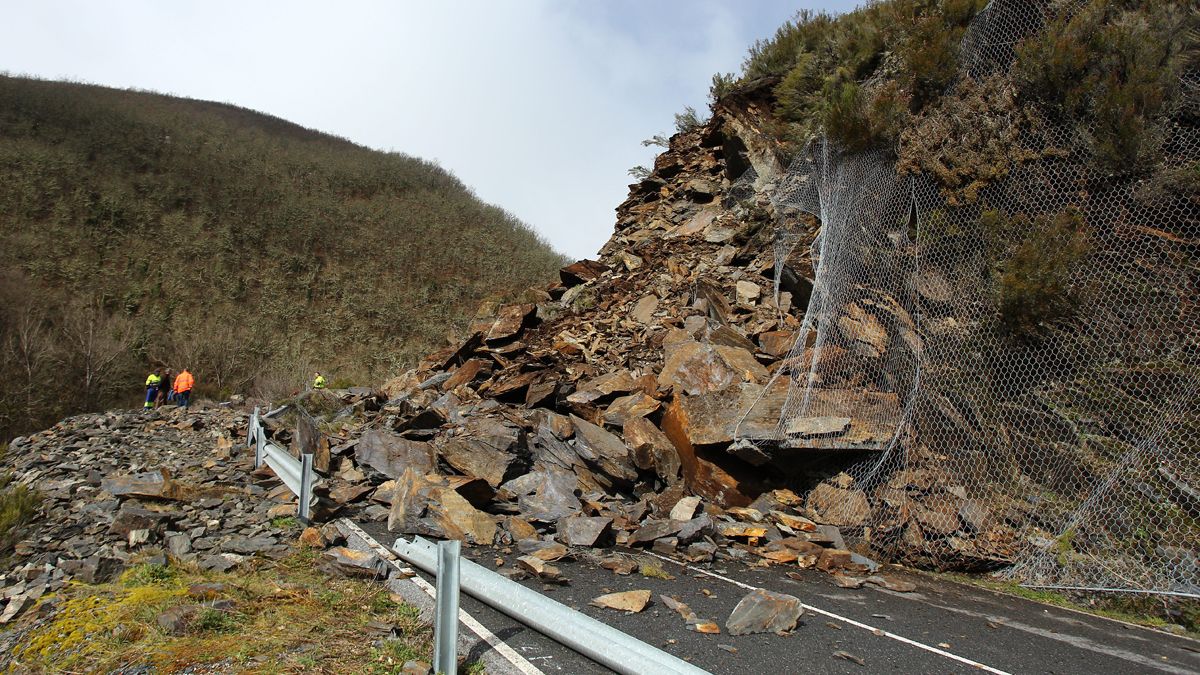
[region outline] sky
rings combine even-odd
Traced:
[[[841,12],[860,4],[855,0],[475,0],[287,2],[117,0],[113,1],[7,0],[0,26],[0,72],[70,80],[226,102],[258,110],[371,147],[431,159],[456,175],[482,199],[510,211],[540,233],[554,248],[573,258],[592,257],[613,231],[615,207],[627,196],[631,166],[651,166],[658,148],[641,146],[642,139],[673,132],[673,115],[688,106],[706,114],[708,89],[714,72],[738,72],[749,47],[805,8]]]

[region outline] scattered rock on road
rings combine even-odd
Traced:
[[[732,611],[726,622],[726,629],[734,636],[756,633],[781,633],[793,630],[804,611],[800,600],[790,595],[759,589],[748,593]]]
[[[590,604],[599,607],[614,609],[631,613],[641,612],[650,600],[651,590],[632,590],[606,594],[593,599]]]

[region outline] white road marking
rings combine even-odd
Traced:
[[[525,675],[545,675],[543,671],[536,667],[464,610],[459,609],[459,620],[509,662],[519,671]],[[394,568],[406,575],[412,575],[408,580],[416,585],[432,598],[436,598],[436,588],[415,573],[412,569],[401,565],[396,555],[389,549],[381,544],[350,520],[344,518],[340,521],[371,547],[373,551]]]
[[[964,664],[980,670],[998,675],[1012,675],[1006,672],[949,652],[861,622],[807,604],[801,603],[805,610],[826,616],[872,632],[873,634],[889,638]],[[647,550],[646,554],[683,567],[689,570],[715,578],[748,590],[765,590],[758,587],[738,581],[710,571],[702,569]]]

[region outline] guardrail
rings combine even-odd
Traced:
[[[706,675],[706,671],[474,563],[455,555],[452,547],[437,546],[417,535],[411,540],[397,539],[391,548],[400,558],[428,573],[437,575],[438,588],[436,626],[456,621],[459,585],[467,593],[616,672],[629,675],[648,673],[671,675]],[[436,654],[453,648],[452,635],[443,630],[440,639],[435,627]],[[441,664],[454,664],[452,650],[448,655],[436,656]],[[443,598],[443,582],[447,587]],[[442,672],[454,672],[453,667]]]
[[[259,408],[256,407],[248,424],[247,447],[255,447],[255,469],[261,468],[264,461],[298,498],[298,517],[305,522],[309,520],[312,508],[316,501],[314,491],[316,475],[313,469],[313,456],[302,452],[299,459],[292,456],[290,452],[269,440],[262,424]],[[281,411],[285,408],[280,408],[265,415],[268,417]]]

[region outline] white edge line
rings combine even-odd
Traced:
[[[510,646],[464,610],[459,609],[459,620],[509,662],[524,675],[544,675],[546,674],[518,653]],[[417,586],[432,598],[436,598],[436,589],[411,569],[400,565],[395,554],[389,549],[381,544],[350,520],[344,518],[340,521],[345,523],[351,531],[361,538],[383,559],[395,569],[406,575],[411,575],[408,580]]]
[[[829,617],[869,631],[876,635],[883,636],[967,665],[980,670],[998,675],[1012,675],[1007,672],[905,637],[807,604],[802,603],[802,607],[809,611]],[[643,552],[649,555],[699,573],[715,578],[748,590],[765,590],[758,587],[743,583],[710,571],[702,569],[650,551]]]

